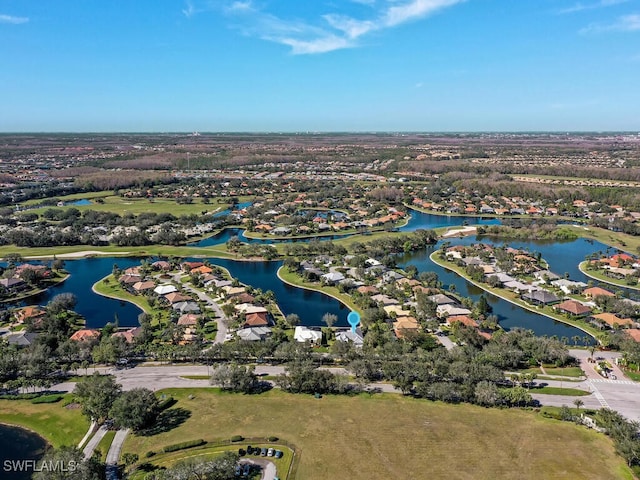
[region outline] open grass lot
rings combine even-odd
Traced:
[[[135,256],[164,256],[197,257],[205,258],[209,257],[232,258],[236,256],[227,251],[225,245],[221,245],[209,247],[171,246],[161,245],[152,245],[136,247],[120,247],[112,245],[103,247],[98,247],[87,245],[64,246],[50,247],[37,247],[33,248],[25,247],[17,247],[13,245],[0,246],[0,258],[12,253],[16,253],[26,257],[35,257],[40,258],[58,256],[81,252],[100,252],[107,256],[112,255]]]
[[[71,409],[63,406],[64,400],[51,404],[32,404],[30,400],[0,400],[0,422],[24,427],[34,431],[41,435],[53,446],[71,445],[76,446],[84,436],[89,426],[89,422],[81,413],[80,409]],[[71,396],[67,395],[65,399]]]
[[[71,202],[82,199],[87,199],[91,201],[91,205],[68,205],[64,207],[45,207],[29,210],[30,212],[41,214],[49,208],[76,208],[81,211],[87,210],[106,211],[122,215],[126,214],[155,213],[170,213],[176,216],[195,214],[199,215],[206,211],[210,215],[229,207],[228,198],[211,198],[209,204],[203,204],[201,199],[194,199],[192,204],[178,204],[175,199],[161,198],[154,198],[153,200],[138,198],[126,198],[103,192],[98,193],[76,194],[57,198],[64,202]],[[239,202],[251,201],[251,197],[239,197]],[[25,206],[35,204],[43,200],[25,202]],[[100,203],[93,200],[100,198]]]
[[[160,451],[164,446],[199,438],[211,441],[227,439],[234,435],[249,437],[276,436],[295,445],[301,452],[297,478],[307,480],[336,478],[354,480],[419,478],[442,479],[600,479],[632,479],[631,474],[624,461],[615,455],[612,443],[607,437],[582,427],[545,418],[530,411],[489,409],[468,405],[450,405],[392,395],[328,396],[318,399],[308,396],[287,394],[276,390],[258,396],[221,393],[217,390],[178,389],[165,391],[179,401],[172,409],[183,409],[192,413],[186,421],[172,430],[152,436],[129,436],[122,452],[137,452],[142,459],[148,450]]]

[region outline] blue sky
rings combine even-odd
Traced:
[[[0,0],[0,131],[429,131],[640,130],[640,0],[111,0]]]

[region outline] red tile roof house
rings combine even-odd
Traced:
[[[590,308],[576,301],[572,300],[568,300],[555,306],[554,308],[562,312],[577,316],[585,316],[592,312]]]
[[[582,293],[585,297],[594,299],[599,296],[613,297],[616,295],[615,294],[605,289],[598,287],[592,287],[584,290]]]
[[[251,327],[255,327],[268,326],[269,324],[266,312],[259,312],[255,313],[250,313],[246,315],[244,327],[246,328]]]
[[[85,341],[99,338],[101,334],[100,330],[90,329],[82,329],[75,332],[70,338],[70,340],[77,341]]]

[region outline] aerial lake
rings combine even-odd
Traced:
[[[33,471],[21,471],[17,468],[11,468],[10,461],[31,460],[37,462],[42,458],[45,452],[47,444],[43,438],[36,434],[28,430],[22,428],[0,424],[0,477],[4,480],[26,480],[31,478]]]
[[[117,319],[120,326],[135,326],[141,310],[133,304],[100,296],[92,292],[91,288],[93,284],[111,272],[114,264],[122,268],[138,265],[141,259],[133,258],[100,257],[65,261],[65,267],[72,275],[62,284],[52,288],[39,296],[29,299],[29,303],[44,304],[57,294],[65,292],[74,293],[78,298],[77,311],[86,318],[88,327],[98,328]],[[276,273],[282,262],[252,262],[213,258],[210,263],[227,268],[232,275],[244,283],[266,291],[271,290],[284,314],[295,313],[300,315],[302,325],[313,326],[322,325],[321,318],[326,313],[336,314],[338,318],[337,326],[347,326],[346,317],[350,310],[337,300],[324,294],[287,285],[278,279]],[[613,250],[601,243],[583,239],[567,242],[502,241],[485,237],[479,241],[472,237],[447,239],[450,244],[468,244],[478,241],[497,245],[504,243],[533,252],[539,251],[548,262],[551,270],[560,275],[569,274],[572,279],[587,282],[588,278],[579,271],[578,265],[589,253]],[[497,297],[485,293],[502,327],[508,329],[519,327],[533,330],[536,334],[571,338],[577,336],[582,338],[585,334],[579,329],[523,309]],[[478,300],[483,291],[459,276],[433,263],[428,257],[439,245],[421,251],[400,256],[398,264],[402,267],[412,263],[421,271],[435,271],[445,286],[453,284],[459,294]],[[449,226],[499,223],[499,219],[490,219],[450,216],[438,216],[412,211],[412,218],[407,226],[400,228],[404,231]],[[242,235],[242,229],[225,229],[219,234],[206,240],[223,243],[234,235]],[[623,289],[626,295],[634,296],[628,289]],[[270,240],[259,240],[266,243]]]

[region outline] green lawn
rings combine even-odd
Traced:
[[[599,281],[600,282],[622,287],[634,290],[640,290],[637,281],[635,285],[629,285],[624,279],[620,279],[612,278],[606,275],[602,271],[596,270],[591,270],[587,269],[587,262],[585,261],[579,264],[579,268],[581,272],[587,276]]]
[[[55,247],[37,247],[33,248],[25,247],[17,247],[13,245],[0,246],[0,258],[12,253],[17,253],[25,257],[52,257],[55,255],[59,256],[63,254],[90,251],[102,252],[107,256],[112,255],[137,256],[169,256],[209,258],[207,257],[235,258],[235,256],[227,251],[225,245],[206,247],[172,246],[162,245],[154,245],[135,247],[121,247],[113,245],[98,247],[87,245],[61,246]]]
[[[115,436],[116,430],[109,430],[105,435],[96,448],[96,451],[100,453],[102,462],[106,461],[107,454]]]
[[[557,376],[574,377],[576,378],[584,376],[584,373],[580,367],[566,367],[562,368],[552,367],[546,367],[545,365],[544,370],[548,376]],[[538,379],[541,375],[545,375],[540,367],[533,367],[528,369],[518,370],[518,373],[534,373],[538,375]]]
[[[168,453],[161,453],[153,457],[150,462],[159,467],[170,467],[182,461],[199,459],[203,460],[213,458],[226,451],[237,452],[241,448],[246,450],[247,446],[257,447],[274,448],[283,452],[283,457],[279,459],[271,457],[267,459],[276,466],[277,473],[282,480],[285,480],[294,460],[294,452],[288,446],[280,445],[276,442],[272,443],[251,442],[245,441],[227,445],[217,446],[205,445],[200,447]],[[139,471],[131,476],[132,480],[144,479],[145,472]],[[245,458],[249,459],[262,457],[254,455],[247,455]]]
[[[544,387],[535,388],[531,390],[532,393],[536,393],[552,395],[571,396],[584,396],[589,395],[592,393],[587,391],[579,389],[544,386]]]
[[[165,446],[198,438],[215,442],[240,434],[246,438],[275,436],[292,444],[300,451],[297,479],[311,480],[332,478],[353,480],[421,478],[440,479],[534,479],[547,478],[572,480],[583,479],[632,479],[631,474],[624,461],[615,455],[612,443],[606,436],[576,425],[545,418],[530,411],[483,408],[467,404],[453,405],[392,395],[326,396],[317,400],[313,396],[288,394],[275,390],[259,395],[226,394],[214,389],[176,389],[165,391],[179,402],[172,408],[188,418],[174,429],[152,436],[129,435],[122,451],[138,453],[143,461],[146,452],[152,450],[158,452]]]
[[[89,426],[89,422],[81,413],[80,408],[70,408],[63,406],[64,400],[53,404],[33,404],[28,400],[0,400],[0,422],[24,427],[36,432],[45,438],[49,443],[55,447],[66,445],[76,446],[84,436]],[[69,394],[64,398],[70,398]]]
[[[81,211],[87,210],[106,211],[122,215],[126,214],[155,213],[170,213],[176,216],[195,214],[213,214],[219,211],[229,208],[228,198],[211,198],[209,204],[204,204],[197,198],[190,204],[179,204],[174,199],[162,198],[156,198],[152,200],[139,198],[126,198],[107,194],[101,191],[99,195],[90,193],[73,195],[62,197],[56,197],[63,201],[72,201],[80,199],[92,199],[91,205],[56,207],[45,207],[29,210],[30,213],[37,213],[41,215],[44,211],[50,208],[62,209],[71,208],[76,208]],[[240,197],[239,202],[251,201],[252,197]],[[32,205],[39,202],[30,201],[24,204]],[[103,203],[92,201],[96,198],[100,198]]]

